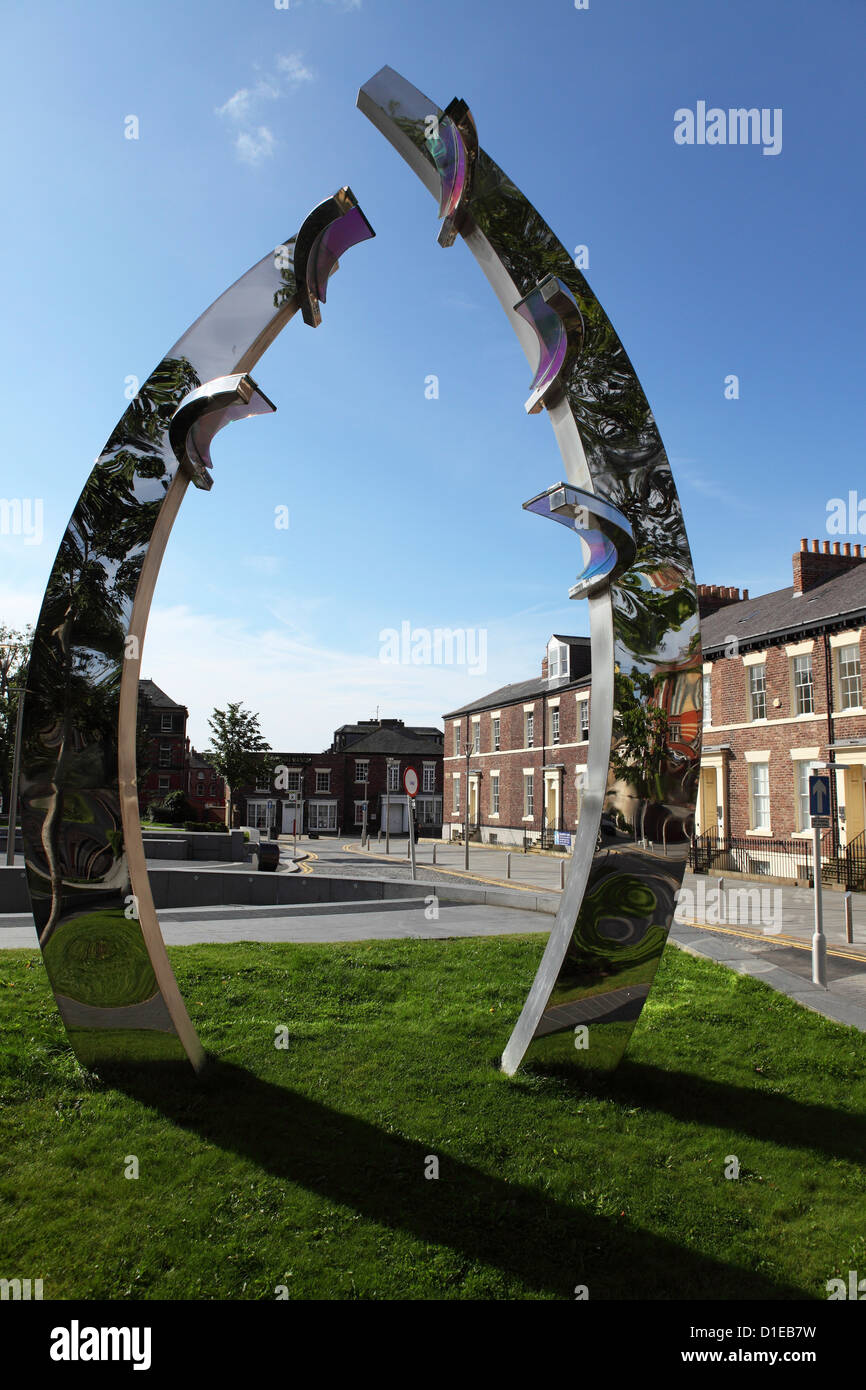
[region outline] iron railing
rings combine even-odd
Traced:
[[[838,850],[835,856],[829,853],[822,861],[822,880],[826,883],[835,883],[840,884],[853,891],[866,891],[866,830]]]
[[[811,841],[769,838],[720,836],[712,831],[703,835],[694,837],[690,843],[688,861],[689,867],[696,873],[719,874],[735,872],[754,877],[769,876],[813,881],[813,857]]]

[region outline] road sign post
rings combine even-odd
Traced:
[[[823,891],[821,865],[821,833],[827,822],[826,818],[830,807],[830,774],[811,774],[809,778],[809,797],[813,836],[814,908],[814,918],[815,928],[812,940],[812,978],[815,983],[827,989],[826,952],[826,939],[823,928]]]
[[[413,830],[413,822],[414,800],[419,787],[419,780],[417,770],[408,766],[404,771],[403,780],[404,789],[407,795],[407,807],[408,833],[412,881],[416,880],[416,865],[415,846]]]

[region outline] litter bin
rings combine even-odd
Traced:
[[[275,871],[278,867],[280,856],[279,843],[267,841],[260,842],[254,850],[252,857],[254,867],[260,871]]]

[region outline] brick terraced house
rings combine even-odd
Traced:
[[[186,790],[187,798],[195,813],[193,819],[203,822],[210,820],[218,820],[224,823],[226,818],[225,783],[210,763],[192,747],[186,739]]]
[[[389,821],[392,834],[408,832],[408,799],[403,786],[403,772],[410,766],[418,772],[419,790],[415,799],[418,834],[439,837],[442,825],[442,732],[431,726],[406,726],[400,719],[379,719],[344,725],[335,731],[331,747],[322,753],[273,753],[267,756],[281,771],[271,777],[264,769],[255,786],[240,787],[234,803],[237,823],[260,828],[275,826],[280,833],[358,834],[362,827],[366,801],[368,830],[374,836]]]
[[[187,707],[174,701],[150,679],[140,679],[138,692],[139,768],[147,770],[140,776],[138,793],[140,810],[144,813],[151,802],[162,801],[170,791],[186,790]]]
[[[699,586],[704,668],[703,750],[696,822],[698,834],[741,837],[754,843],[749,852],[751,870],[771,872],[769,840],[810,838],[808,777],[815,768],[830,763],[832,803],[825,852],[836,853],[866,832],[866,716],[862,675],[866,644],[866,546],[803,540],[793,559],[793,586],[755,598],[730,587]]]
[[[535,843],[568,845],[578,819],[587,759],[590,707],[590,638],[553,634],[548,642],[539,677],[507,685],[444,716],[445,737],[443,837],[462,836],[468,797],[470,840],[522,846],[525,838]]]

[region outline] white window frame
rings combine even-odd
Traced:
[[[589,738],[589,701],[588,697],[582,697],[577,699],[578,711],[578,722],[579,742],[588,742]]]
[[[766,661],[750,663],[746,668],[747,676],[747,690],[749,722],[760,722],[767,719],[767,696]],[[755,714],[756,702],[761,696],[763,700],[763,714]],[[755,689],[755,683],[758,679],[762,680],[762,689]]]
[[[436,786],[436,763],[424,762],[422,768],[422,792],[427,793],[431,793],[435,792]]]
[[[523,772],[523,801],[524,811],[523,820],[534,820],[534,770]]]
[[[337,830],[337,800],[325,801],[327,802],[309,801],[308,806],[308,825],[311,830]]]
[[[370,763],[369,759],[364,759],[360,760],[356,759],[355,764],[355,775],[354,779],[356,784],[363,784],[369,782],[369,769]]]
[[[770,835],[771,818],[769,761],[749,761],[749,807],[750,829],[754,832]],[[766,775],[766,791],[756,791],[756,771],[762,768]],[[758,801],[766,801],[767,814],[765,821],[758,819],[757,805]]]
[[[560,741],[560,710],[558,706],[550,709],[551,723],[551,746],[559,745]]]
[[[161,721],[160,732],[173,732],[173,715],[170,713],[163,713],[161,716]]]
[[[814,670],[812,652],[796,654],[791,660],[792,688],[794,699],[794,707],[793,712],[796,716],[815,717],[815,697]],[[799,683],[800,672],[799,663],[808,663],[809,679],[808,684]],[[806,709],[801,708],[801,703],[806,703],[802,693],[809,690],[809,700],[810,708]]]
[[[499,773],[490,773],[490,802],[491,808],[490,812],[491,816],[499,817],[500,811],[500,777]]]
[[[400,762],[388,762],[387,768],[386,791],[392,792],[401,790],[400,771]]]
[[[524,747],[529,748],[534,748],[534,711],[524,711]]]
[[[315,795],[328,795],[331,791],[331,769],[316,769],[315,778]]]
[[[703,726],[707,727],[712,727],[712,676],[711,671],[704,671],[702,677]]]
[[[859,642],[852,642],[835,649],[838,696],[838,704],[840,711],[845,712],[862,709],[863,700],[862,669]],[[843,674],[843,658],[846,653],[853,653],[856,664],[856,677]],[[845,680],[851,681],[856,680],[857,699],[852,702],[846,703]]]
[[[452,814],[460,814],[460,787],[461,775],[458,773],[452,775],[452,785],[453,789],[452,796]]]
[[[497,716],[492,717],[492,751],[496,752],[501,750],[501,716]]]

